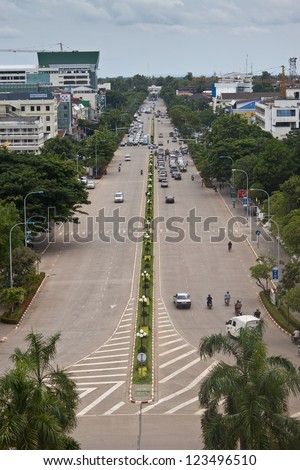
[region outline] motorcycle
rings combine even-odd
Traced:
[[[194,181],[194,175],[191,175],[191,180]]]
[[[143,170],[141,168],[140,174],[143,175]]]
[[[242,310],[242,303],[238,301],[237,301],[235,305],[235,315],[238,316],[242,315],[241,308]]]
[[[230,240],[228,243],[228,251],[230,252],[232,249],[232,243]]]
[[[212,298],[209,296],[207,299],[207,308],[210,309],[212,308]]]
[[[224,301],[226,306],[229,306],[230,304],[230,298],[225,298]]]
[[[118,172],[121,172],[121,166],[118,167]]]

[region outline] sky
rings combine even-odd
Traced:
[[[35,51],[58,51],[61,42],[65,51],[76,50],[84,51],[91,50],[100,52],[98,76],[102,78],[119,76],[130,77],[136,74],[148,76],[183,76],[190,72],[195,76],[221,75],[232,72],[261,74],[263,70],[273,74],[279,74],[283,64],[289,74],[289,59],[300,54],[300,0],[78,0],[0,0],[0,66],[23,65],[37,65],[37,54],[33,52],[20,52],[25,49]],[[17,52],[6,52],[14,48]]]

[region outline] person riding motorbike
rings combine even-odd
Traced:
[[[140,173],[142,176],[143,174],[143,170],[141,168]]]
[[[208,293],[207,300],[207,306],[210,310],[212,307],[212,300],[213,300],[211,295],[209,294]]]
[[[191,175],[191,180],[194,181],[194,175]]]
[[[230,252],[232,248],[232,243],[230,240],[228,243],[228,251]]]
[[[235,314],[238,315],[236,316],[241,315],[242,304],[240,300],[237,300],[236,304],[235,302]]]
[[[121,172],[121,166],[119,166],[118,169],[119,172]]]
[[[291,337],[292,342],[295,342],[293,343],[298,344],[300,340],[300,331],[298,327],[292,334]]]
[[[226,306],[229,306],[231,297],[229,291],[227,291],[224,295],[224,301]]]
[[[255,312],[253,314],[255,317],[259,319],[261,314],[260,310],[257,308]]]

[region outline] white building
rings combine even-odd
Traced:
[[[256,112],[255,110],[256,121],[259,126],[266,131],[271,132],[273,136],[279,139],[283,139],[291,130],[300,128],[300,89],[291,88],[286,90],[286,98],[274,99],[272,100],[266,99],[256,104]]]
[[[43,121],[42,117],[21,117],[7,114],[5,115],[0,115],[0,145],[10,151],[15,151],[23,153],[39,154],[44,144],[45,140]]]
[[[218,102],[221,98],[222,94],[227,93],[252,93],[253,89],[252,76],[247,74],[230,73],[218,78],[218,81],[213,84],[212,91],[212,97],[213,111],[217,111],[216,110],[218,106]]]

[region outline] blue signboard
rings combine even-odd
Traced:
[[[247,197],[243,197],[243,205],[245,208],[248,204],[247,201]]]
[[[278,280],[279,274],[279,270],[277,269],[273,269],[272,272],[272,280]]]

